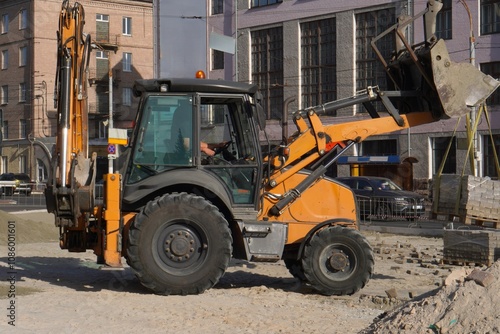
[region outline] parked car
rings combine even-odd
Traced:
[[[0,175],[0,191],[2,195],[10,196],[14,194],[14,192],[16,189],[16,182],[12,173],[5,173]]]
[[[16,181],[16,192],[18,192],[21,194],[25,194],[26,196],[30,196],[33,189],[34,183],[33,179],[32,181],[29,175],[22,173],[16,173],[15,172],[14,177]]]
[[[410,220],[414,220],[424,215],[425,209],[424,196],[410,191],[405,191],[388,178],[362,176],[354,177],[338,177],[336,180],[349,186],[355,194],[358,200],[360,215],[363,220],[370,216],[385,220],[389,218],[402,218]]]
[[[33,182],[29,176],[29,175],[22,173],[5,173],[0,176],[0,184],[6,183],[10,183],[14,182],[15,186],[9,189],[13,191],[9,194],[11,195],[15,192],[29,196],[31,195],[33,184]],[[7,188],[5,192],[8,195],[9,192]]]

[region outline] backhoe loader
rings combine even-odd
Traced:
[[[432,27],[440,2],[431,0],[426,10],[415,17],[402,20],[381,35],[394,34],[398,47],[390,59],[382,59],[374,41],[373,46],[387,73],[389,89],[373,86],[352,97],[295,112],[292,118],[297,131],[264,154],[260,134],[266,129],[258,86],[253,84],[217,80],[176,78],[137,80],[134,86],[134,94],[140,98],[134,127],[118,159],[119,170],[104,174],[103,202],[96,201],[96,154],[88,152],[86,75],[91,48],[91,37],[84,33],[84,8],[79,4],[71,5],[65,0],[61,10],[58,36],[57,99],[58,125],[56,149],[45,194],[48,212],[54,213],[56,226],[60,228],[60,247],[71,252],[94,251],[98,262],[110,267],[121,267],[123,257],[142,284],[157,294],[198,294],[214,286],[224,274],[232,257],[249,261],[283,262],[295,277],[324,295],[354,294],[366,285],[373,273],[374,259],[372,248],[358,229],[359,215],[355,195],[349,188],[324,175],[326,169],[355,144],[371,136],[400,130],[468,113],[468,107],[482,103],[500,84],[469,64],[458,64],[451,61],[444,42],[435,38]],[[319,114],[355,105],[363,106],[371,118],[327,126],[322,123]],[[404,28],[421,16],[427,28],[425,41],[412,47],[405,38]],[[207,155],[200,150],[200,142],[213,146],[216,155]]]

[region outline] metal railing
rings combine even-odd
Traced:
[[[376,197],[368,197],[356,195],[360,218],[362,221],[387,220],[406,220],[411,221],[423,219],[426,217],[426,210],[424,201],[416,198],[404,198]]]

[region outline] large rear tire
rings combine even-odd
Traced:
[[[177,295],[198,294],[214,286],[224,274],[228,266],[232,252],[232,238],[227,221],[216,207],[202,197],[185,193],[174,193],[165,195],[149,203],[136,217],[130,228],[128,251],[128,260],[129,264],[142,284],[156,293],[166,295],[173,294]]]
[[[374,262],[373,252],[371,247],[367,241],[357,230],[336,226],[330,226],[320,230],[314,234],[306,244],[304,250],[302,258],[302,267],[306,278],[310,285],[320,293],[326,295],[351,295],[363,288],[369,280],[373,274]]]

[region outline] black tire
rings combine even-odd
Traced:
[[[128,250],[127,256],[129,264],[142,284],[156,293],[166,295],[172,294],[177,295],[198,294],[214,286],[224,274],[228,266],[232,252],[232,238],[228,223],[217,208],[202,197],[185,193],[175,193],[165,195],[149,203],[136,217],[130,228]]]
[[[310,285],[320,293],[324,295],[351,295],[363,288],[372,276],[374,265],[374,258],[372,248],[364,237],[356,230],[348,228],[336,226],[330,226],[316,232],[308,241],[305,245],[302,260],[302,267],[306,278]]]
[[[9,187],[5,188],[5,195],[8,196],[12,196],[14,192],[14,191],[12,187]]]
[[[304,274],[304,270],[303,270],[301,261],[293,259],[285,259],[284,262],[286,267],[289,271],[292,276],[302,282],[307,282],[307,279]]]

